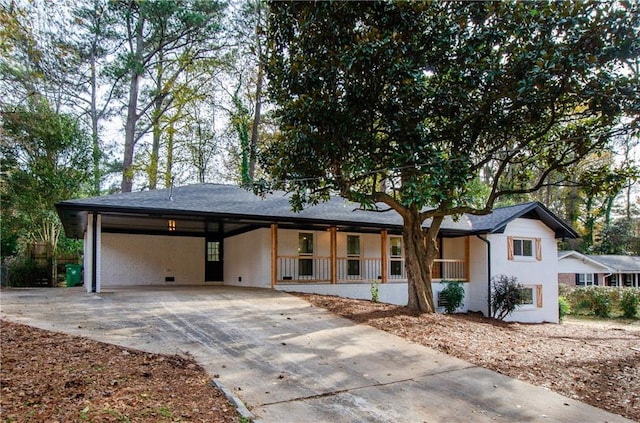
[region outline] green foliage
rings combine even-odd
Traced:
[[[37,263],[37,262],[30,258],[16,257],[6,258],[5,262],[8,270],[9,285],[15,287],[41,286],[43,281],[48,281],[50,277],[48,267]]]
[[[269,96],[279,107],[275,113],[280,123],[281,139],[262,154],[263,163],[274,177],[298,193],[302,204],[324,199],[330,187],[371,203],[381,179],[389,182],[403,207],[437,206],[445,209],[491,204],[498,196],[536,190],[539,176],[552,168],[560,171],[603,146],[608,133],[631,106],[637,82],[618,72],[614,64],[633,56],[638,32],[637,5],[615,5],[611,3],[496,3],[404,2],[342,3],[273,2],[269,28]],[[494,192],[478,192],[473,183],[488,162],[497,165],[487,179]]]
[[[379,281],[375,280],[371,282],[370,290],[372,298],[372,302],[377,303],[379,302]]]
[[[497,275],[492,280],[491,303],[492,313],[492,317],[502,320],[513,312],[520,305],[522,298],[522,291],[523,285],[519,284],[517,278],[504,275]]]
[[[278,188],[293,192],[291,202],[294,210],[326,200],[335,192],[370,209],[382,203],[402,215],[407,235],[413,237],[422,236],[422,229],[413,222],[469,213],[489,213],[498,198],[535,192],[546,184],[547,175],[558,174],[558,182],[565,180],[567,170],[594,152],[600,152],[616,132],[630,132],[637,121],[620,119],[626,115],[637,117],[639,79],[622,71],[627,61],[636,59],[640,20],[638,2],[376,2],[271,2],[266,69],[269,99],[277,106],[274,113],[281,137],[261,150],[259,160],[270,180],[255,184],[261,190]],[[432,261],[437,237],[434,233],[426,249],[407,246],[407,263]],[[410,275],[409,286],[431,286],[429,273],[423,269]],[[423,290],[410,289],[409,305],[416,306],[415,293]],[[490,189],[478,189],[479,179]]]
[[[562,322],[566,316],[570,314],[571,312],[571,308],[569,303],[566,297],[562,296],[558,296],[559,314],[559,318],[560,322]]]
[[[588,287],[581,287],[577,288],[570,293],[567,298],[570,304],[574,314],[588,314],[596,317],[607,318],[611,317],[613,309],[618,307],[619,302],[620,292],[618,288],[599,286],[590,286]]]
[[[640,304],[640,291],[637,289],[629,288],[625,288],[625,289],[621,296],[619,304],[625,318],[636,318],[638,315],[638,308]]]
[[[593,290],[589,299],[591,309],[596,317],[606,318],[610,317],[613,304],[611,296],[606,293],[599,290]]]
[[[89,139],[73,118],[68,115],[55,113],[45,101],[32,103],[27,107],[5,107],[0,111],[2,119],[2,132],[0,140],[0,164],[2,168],[2,237],[14,235],[51,243],[55,248],[60,228],[60,224],[54,206],[56,202],[78,196],[83,190],[89,178],[88,170],[90,161]]]
[[[599,241],[594,251],[597,254],[640,255],[640,219],[625,219],[618,219],[602,230]]]
[[[440,283],[446,287],[440,291],[440,295],[444,297],[446,303],[445,306],[445,312],[449,314],[455,312],[455,310],[463,304],[465,292],[464,291],[464,286],[462,282],[456,282],[443,281]]]

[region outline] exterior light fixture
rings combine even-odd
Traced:
[[[172,219],[168,220],[168,227],[169,231],[175,231],[176,229],[176,221]]]

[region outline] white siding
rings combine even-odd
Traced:
[[[271,288],[271,233],[270,229],[264,228],[224,239],[224,285]],[[296,236],[296,250],[297,248],[297,234]]]
[[[492,247],[492,276],[500,275],[515,276],[522,285],[534,287],[534,305],[520,308],[505,320],[525,322],[558,322],[558,274],[557,243],[554,232],[539,220],[519,218],[508,224],[504,234],[493,234],[489,236]],[[516,257],[512,260],[508,260],[508,236],[519,238],[541,238],[542,260],[538,261],[535,257],[529,258]],[[535,285],[542,285],[542,308],[536,307],[536,294]]]
[[[488,266],[487,252],[488,248],[485,242],[476,237],[470,237],[469,244],[470,244],[469,263],[469,274],[470,280],[468,284],[469,304],[468,311],[481,312],[486,316],[488,315]]]
[[[339,296],[347,298],[369,300],[373,299],[371,291],[372,285],[367,283],[350,283],[328,284],[306,284],[287,284],[277,285],[276,289],[287,292],[297,292]],[[380,302],[398,305],[406,306],[408,301],[408,287],[406,282],[390,282],[385,284],[378,284],[378,298]],[[444,289],[444,285],[437,283],[432,284],[434,302],[438,312],[444,312],[444,308],[437,308],[437,297],[439,292]],[[464,303],[457,311],[462,312],[466,312],[469,302],[469,284],[464,283],[463,286],[465,290],[465,298]]]
[[[578,257],[570,256],[558,260],[558,272],[561,273],[607,273],[608,269],[604,267],[588,261],[582,259]]]
[[[101,284],[102,288],[110,286],[142,285],[185,285],[204,284],[204,238],[103,233],[101,247],[102,258],[101,263]],[[165,277],[173,277],[175,282],[166,282]]]
[[[465,252],[466,248],[465,243],[466,237],[460,237],[458,238],[444,238],[442,242],[442,247],[441,256],[447,259],[465,260]]]

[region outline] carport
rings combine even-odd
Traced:
[[[238,235],[262,229],[270,235],[265,245],[271,245],[271,261],[264,266],[264,278],[271,278],[271,286],[275,286],[277,228],[287,229],[326,230],[333,227],[337,230],[377,233],[383,230],[401,234],[401,220],[396,213],[374,213],[362,211],[354,204],[347,204],[344,200],[337,198],[298,213],[292,213],[288,195],[281,193],[260,197],[237,186],[210,184],[199,184],[169,189],[128,193],[64,201],[55,205],[68,237],[84,239],[84,264],[85,286],[88,292],[101,292],[103,265],[111,269],[123,266],[120,260],[128,255],[124,252],[108,261],[104,249],[111,245],[130,247],[128,254],[138,254],[149,247],[153,250],[143,257],[156,267],[156,272],[147,276],[155,284],[173,283],[177,285],[184,281],[188,284],[219,283],[224,282],[225,240]],[[164,250],[164,257],[152,257],[152,252],[162,256]],[[183,274],[176,274],[176,267],[180,268]],[[180,255],[182,262],[176,259],[175,255]],[[121,278],[127,277],[125,268]]]

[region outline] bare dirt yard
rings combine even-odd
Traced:
[[[233,406],[210,384],[211,376],[189,357],[151,354],[8,322],[0,321],[1,348],[0,391],[0,416],[4,422],[73,422],[96,421],[131,422],[241,422]],[[404,307],[316,295],[300,295],[312,304],[360,323],[369,325],[515,378],[548,388],[564,395],[640,422],[640,322],[630,325],[611,323],[603,324],[586,321],[570,321],[560,325],[549,324],[535,325],[497,322],[477,315],[416,315]]]
[[[0,417],[3,422],[165,422],[205,422],[228,423],[241,421],[234,407],[219,390],[210,384],[211,378],[196,362],[188,357],[152,354],[58,333],[50,332],[19,324],[0,320],[1,347],[0,390]]]
[[[640,422],[640,322],[629,324],[604,323],[582,320],[570,320],[560,324],[529,324],[507,323],[485,318],[475,314],[434,315],[418,315],[403,307],[365,301],[315,295],[299,294],[315,306],[323,308],[359,323],[366,324],[481,366],[520,380],[548,388],[563,395]]]

